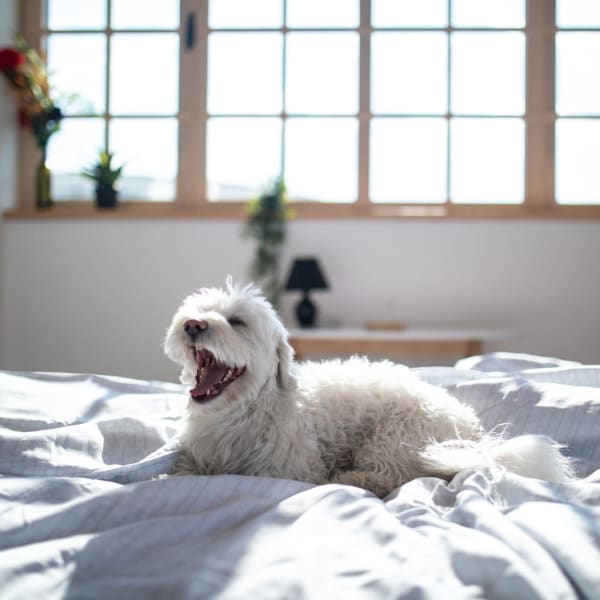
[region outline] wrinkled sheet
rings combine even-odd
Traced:
[[[522,355],[485,355],[447,367],[418,369],[422,378],[445,387],[478,410],[487,428],[505,426],[508,434],[545,433],[559,440],[577,463],[582,480],[564,486],[507,474],[495,480],[487,471],[464,471],[448,482],[429,477],[411,481],[382,501],[365,490],[340,485],[313,486],[302,482],[238,476],[160,478],[176,460],[178,420],[188,400],[179,385],[104,376],[0,372],[0,598],[26,598],[270,598],[545,599],[600,599],[600,368]]]

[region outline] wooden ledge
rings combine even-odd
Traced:
[[[52,208],[46,209],[20,208],[4,212],[4,218],[8,220],[134,220],[158,219],[163,220],[218,219],[244,219],[246,215],[244,206],[238,203],[234,205],[209,205],[202,209],[192,210],[178,207],[170,203],[131,202],[121,203],[116,209],[99,209],[93,203],[73,202],[57,202]]]
[[[512,339],[515,335],[513,331],[492,329],[407,329],[399,331],[374,331],[362,329],[290,329],[289,334],[289,342],[295,350],[298,359],[314,356],[347,356],[351,355],[392,356],[406,354],[412,355],[449,356],[467,357],[481,353],[485,341]]]
[[[595,220],[600,219],[600,205],[580,206],[555,205],[534,207],[527,205],[469,205],[447,204],[432,205],[366,204],[334,204],[311,202],[293,203],[294,219],[334,220],[388,220],[393,219],[417,221],[446,220]],[[199,203],[197,207],[182,206],[174,202],[122,202],[116,209],[99,209],[91,202],[58,202],[50,209],[19,208],[5,212],[3,216],[8,220],[143,220],[148,219],[171,220],[244,220],[247,215],[245,202]]]

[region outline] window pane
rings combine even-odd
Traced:
[[[502,32],[500,33],[456,33],[452,35],[452,58],[451,109],[454,113],[478,115],[522,115],[525,108],[525,37],[522,33]]]
[[[69,114],[96,114],[105,112],[106,60],[106,37],[102,34],[53,34],[48,37],[48,67],[54,89],[58,91],[60,104],[63,111]]]
[[[290,27],[357,27],[359,23],[359,0],[287,0],[287,25]]]
[[[282,0],[209,0],[209,27],[214,28],[227,28],[280,27],[283,23],[283,17]]]
[[[115,165],[124,164],[123,175],[121,180],[120,199],[168,201],[175,199],[177,164],[177,119],[111,119],[109,133],[110,148],[115,154]]]
[[[111,15],[112,27],[116,29],[175,29],[179,27],[179,0],[112,0],[111,11]]]
[[[48,0],[47,5],[47,17],[48,27],[51,29],[67,30],[90,29],[104,29],[106,26],[106,0],[87,0],[83,2],[80,0]]]
[[[447,121],[441,118],[433,119],[373,119],[371,124],[370,163],[370,199],[375,202],[445,202],[447,194]]]
[[[557,34],[556,45],[556,66],[557,72],[556,101],[557,113],[575,115],[600,114],[600,33],[588,33],[571,32]]]
[[[214,33],[209,36],[208,89],[208,109],[209,113],[250,114],[270,114],[282,112],[282,35],[278,33]]]
[[[597,0],[557,0],[557,6],[556,10],[557,16],[557,25],[560,27],[600,27],[600,2]]]
[[[374,27],[444,27],[448,26],[447,0],[372,0],[372,23]]]
[[[525,0],[452,0],[452,26],[458,27],[520,28],[525,26],[526,20],[526,5]]]
[[[451,123],[450,136],[451,157],[450,188],[452,201],[458,203],[521,203],[524,198],[524,123],[522,119],[453,119]]]
[[[92,199],[94,192],[94,183],[80,175],[82,169],[95,162],[98,153],[104,146],[105,123],[103,119],[95,118],[66,118],[61,123],[60,132],[50,137],[48,148],[48,163],[52,173],[52,192],[55,200]]]
[[[405,33],[385,32],[372,34],[371,72],[371,110],[375,113],[414,113],[421,114],[434,113],[447,113],[447,33]]]
[[[358,139],[358,124],[356,119],[349,118],[327,119],[292,118],[287,121],[285,149],[286,153],[284,178],[291,198],[297,200],[332,202],[353,202],[357,199]]]
[[[179,63],[178,34],[156,34],[134,33],[132,34],[113,34],[111,44],[110,113],[115,114],[175,114],[178,109],[178,67]]]
[[[358,112],[358,91],[359,43],[358,33],[293,33],[288,35],[287,54],[286,109],[288,113],[313,114],[352,114]]]
[[[600,147],[600,120],[594,119],[559,119],[556,124],[556,198],[558,203],[565,204],[600,204],[600,171],[599,167]]]
[[[207,176],[209,200],[247,200],[257,195],[263,187],[281,173],[281,120],[276,118],[210,118],[207,125]]]

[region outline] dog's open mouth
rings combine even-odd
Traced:
[[[189,391],[191,396],[196,402],[205,402],[218,396],[222,393],[224,389],[244,373],[246,367],[232,367],[217,361],[215,357],[209,350],[205,349],[198,350],[194,349],[194,354],[197,366],[196,381],[196,387]]]

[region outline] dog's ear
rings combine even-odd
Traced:
[[[288,342],[285,336],[282,336],[278,344],[277,349],[278,366],[277,371],[277,383],[280,388],[285,389],[295,389],[296,381],[292,373],[292,367],[294,351]]]

